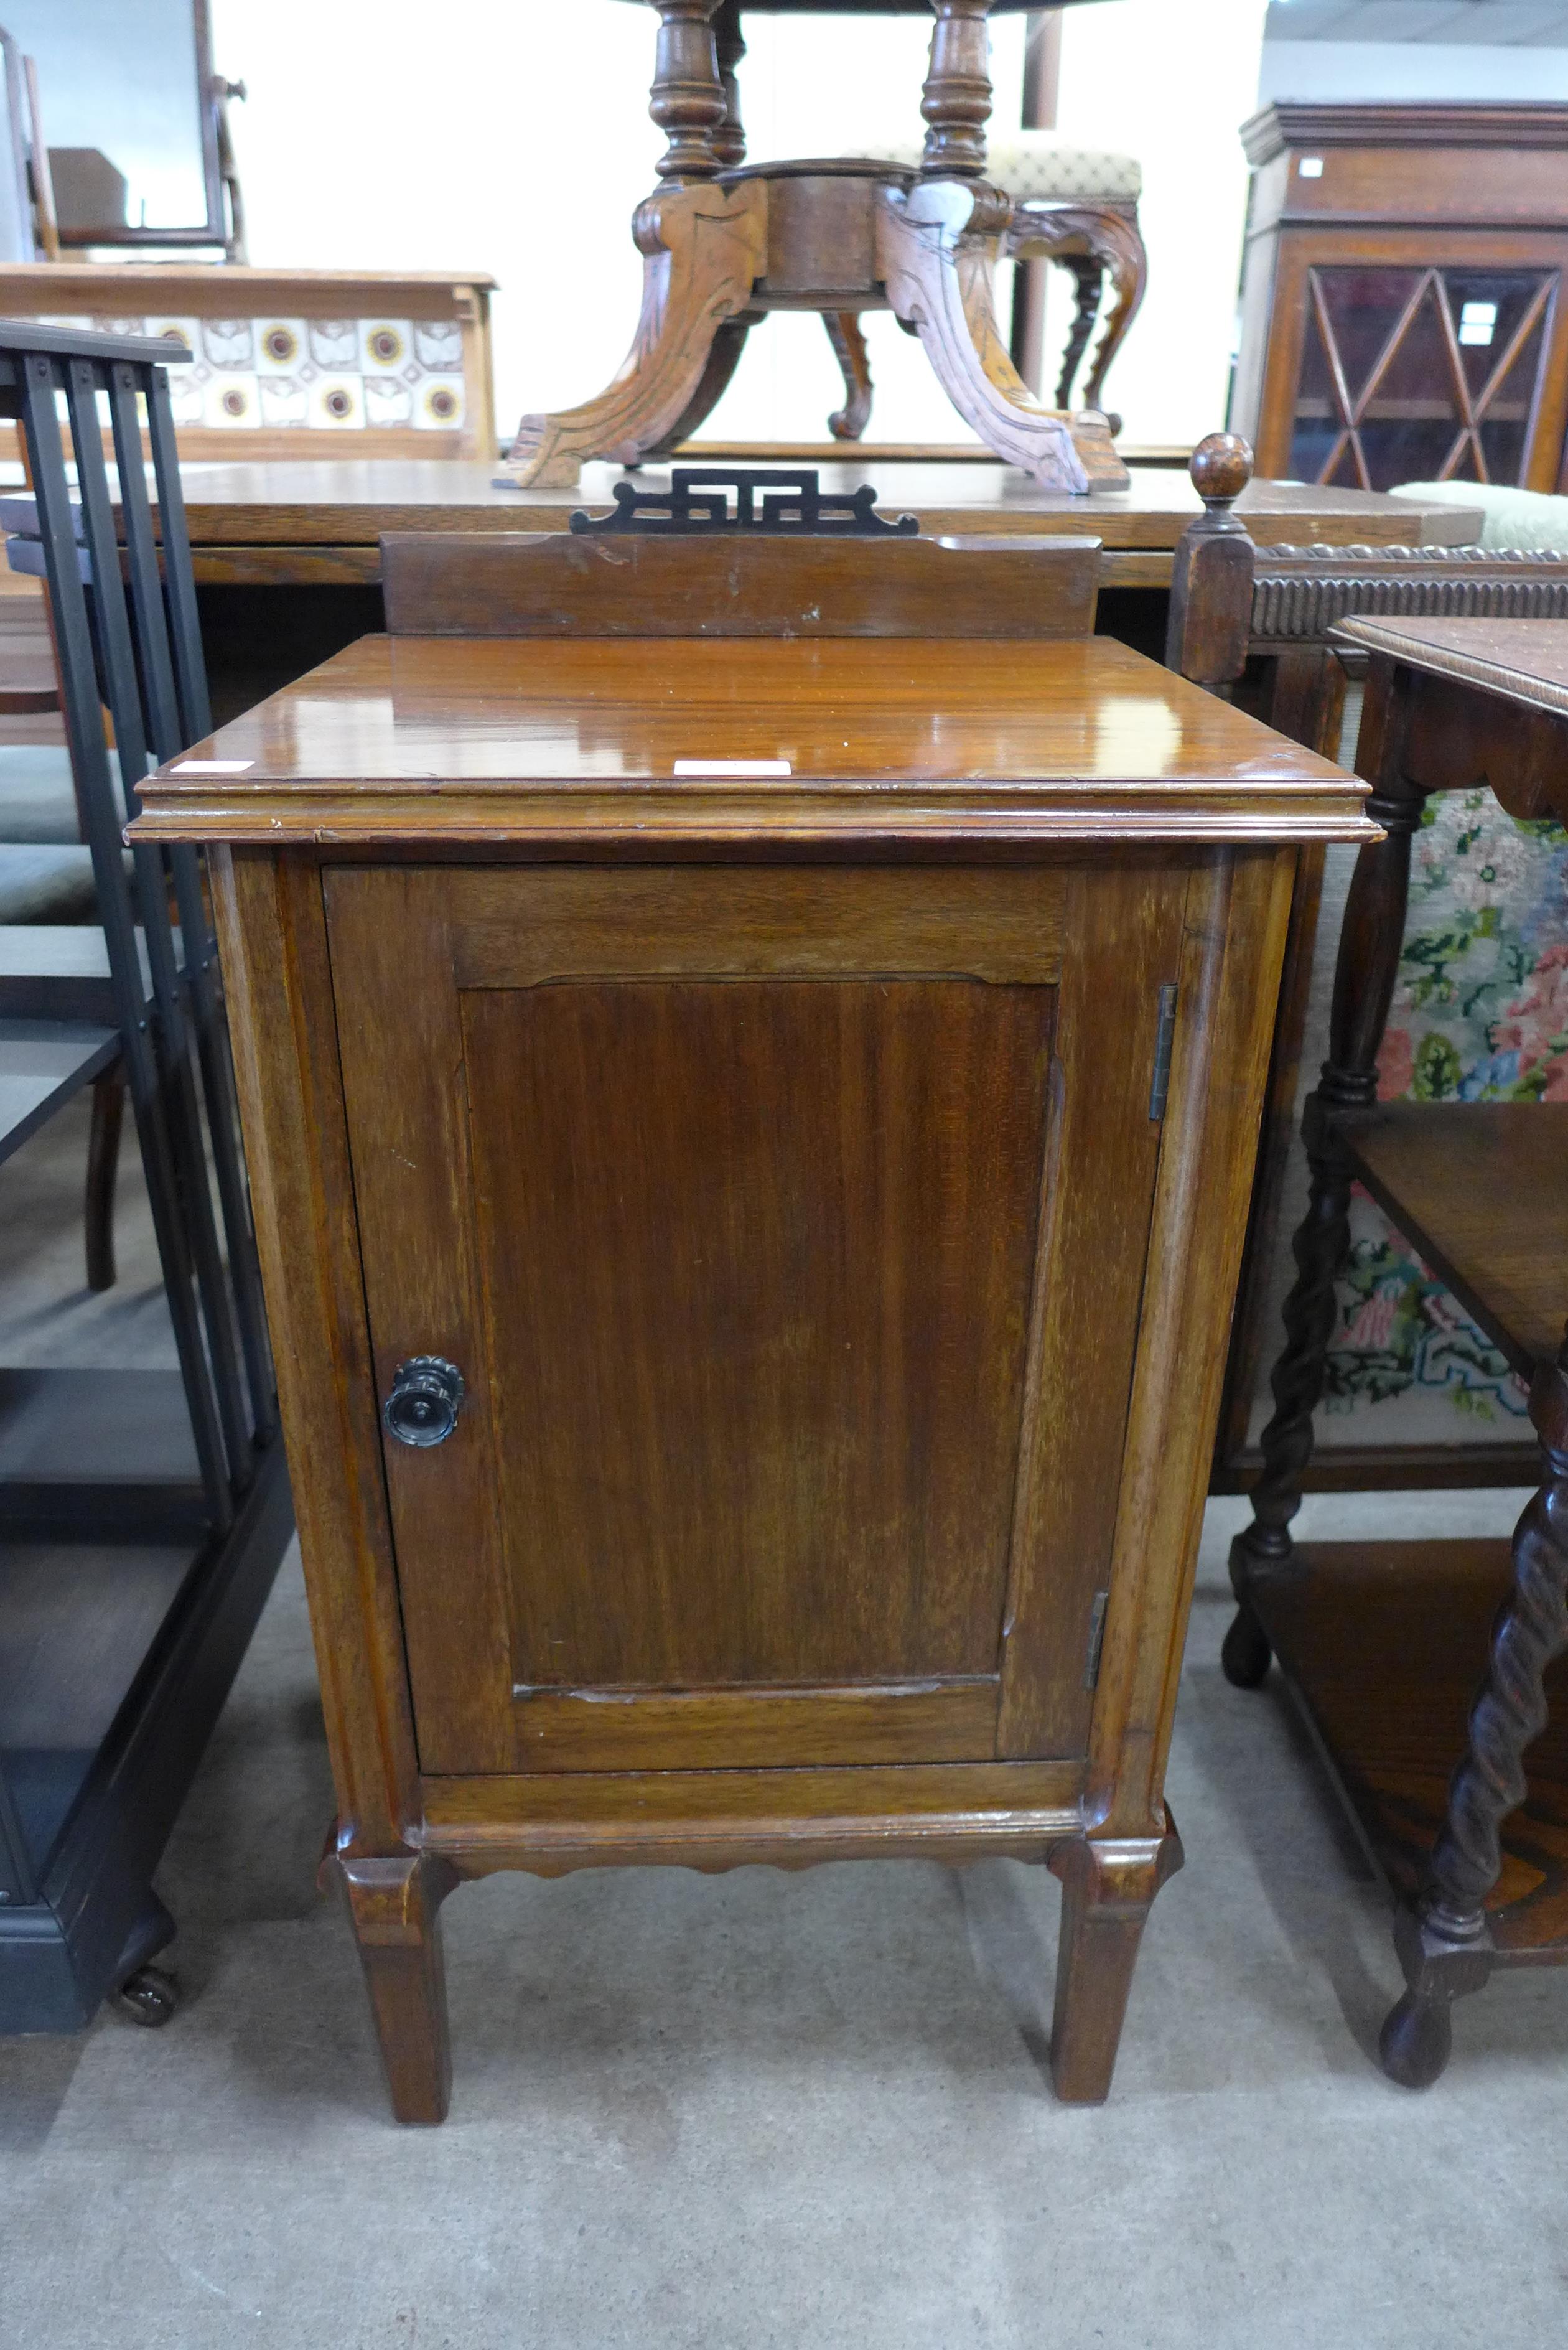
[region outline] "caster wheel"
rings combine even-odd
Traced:
[[[1272,1656],[1269,1642],[1252,1615],[1245,1608],[1240,1608],[1226,1635],[1221,1648],[1221,1666],[1226,1678],[1236,1688],[1252,1690],[1262,1685],[1268,1673]]]
[[[1452,2050],[1451,2002],[1448,2000],[1422,2000],[1407,1991],[1387,2015],[1380,2036],[1378,2055],[1386,2076],[1404,2087],[1417,2090],[1430,2086],[1443,2072]]]
[[[120,2015],[145,2028],[160,2028],[171,2020],[179,2004],[179,1985],[172,1976],[151,1965],[144,1965],[130,1975],[111,1996],[110,2003]]]

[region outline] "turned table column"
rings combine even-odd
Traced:
[[[920,110],[928,126],[921,179],[982,178],[987,160],[986,127],[992,110],[989,24],[992,0],[930,0],[937,16]]]
[[[649,111],[670,142],[659,166],[659,188],[683,188],[716,179],[726,164],[719,151],[730,109],[720,71],[712,21],[721,0],[656,0],[660,20]]]

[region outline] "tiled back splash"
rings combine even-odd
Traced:
[[[243,431],[255,428],[459,430],[467,420],[461,326],[457,320],[254,318],[150,317],[46,318],[47,325],[177,339],[195,354],[194,365],[171,369],[169,380],[174,421],[182,425]]]

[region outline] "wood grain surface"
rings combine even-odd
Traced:
[[[1449,1779],[1465,1749],[1467,1716],[1488,1665],[1492,1620],[1511,1585],[1510,1546],[1506,1541],[1303,1545],[1300,1573],[1254,1578],[1249,1593],[1303,1710],[1374,1856],[1398,1896],[1414,1898],[1447,1813]],[[1549,1726],[1524,1756],[1530,1794],[1503,1826],[1503,1871],[1485,1905],[1491,1934],[1502,1958],[1552,1960],[1568,1945],[1568,1664],[1559,1662],[1548,1672]]]
[[[1568,1317],[1568,1104],[1527,1102],[1438,1104],[1401,1101],[1335,1121],[1349,1145],[1357,1174],[1392,1219],[1525,1378],[1558,1355]]]
[[[562,531],[575,511],[608,512],[621,468],[608,464],[585,465],[579,489],[569,492],[496,486],[493,467],[476,461],[337,457],[333,459],[195,464],[182,468],[190,535],[197,553],[223,546],[375,546],[387,533],[421,531]],[[1096,536],[1109,548],[1169,551],[1202,506],[1182,473],[1161,466],[1131,470],[1127,489],[1080,496],[1041,490],[1016,470],[996,463],[881,464],[871,474],[886,514],[914,512],[927,535],[1014,530]],[[1349,490],[1254,480],[1237,508],[1258,544],[1441,545],[1473,543],[1480,536],[1480,509],[1404,500]],[[868,460],[825,462],[819,465],[823,491],[848,494],[867,482]],[[636,477],[644,487],[669,476],[649,468]],[[695,449],[687,462],[707,462]]]
[[[381,542],[381,573],[389,633],[410,636],[781,639],[866,637],[1022,639],[1085,637],[1093,633],[1099,580],[1100,545],[1093,538],[1012,536],[933,538],[597,536],[569,533],[416,534],[393,535]]]
[[[745,845],[844,837],[1009,843],[1096,837],[1367,838],[1364,784],[1110,639],[1034,644],[937,641],[530,641],[366,638],[208,740],[141,787],[140,837],[331,844],[593,841],[596,855],[618,839],[634,851],[686,837]],[[733,762],[789,762],[787,775],[733,774]],[[236,775],[203,771],[213,758],[246,764]],[[676,775],[678,760],[709,771]]]

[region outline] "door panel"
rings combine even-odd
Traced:
[[[1171,976],[1179,890],[1145,873],[1137,889],[1165,911],[1114,943],[1132,957],[1112,993],[1145,1004],[1147,1036],[1108,1038],[1096,1087],[1142,1118],[1118,1163],[1064,1166],[1057,977],[1073,971],[1080,1035],[1092,990],[1096,890],[1126,878],[1055,873],[493,870],[338,870],[326,881],[367,1293],[381,1392],[409,1355],[449,1354],[468,1383],[456,1433],[438,1449],[384,1448],[422,1764],[426,1772],[607,1770],[990,1758],[1017,1648],[1081,1649],[1085,1583],[1101,1563],[1060,1538],[1024,1411],[1064,1412],[1114,1461],[1125,1413],[1137,1304],[1123,1266],[1109,1284],[1114,1319],[1065,1395],[1038,1392],[1055,1309],[1041,1233],[1055,1263],[1084,1220],[1119,1231],[1138,1278],[1158,1139],[1147,1118],[1157,984]],[[1027,1739],[1044,1753],[1083,1727],[1054,1717],[1033,1673]]]
[[[962,980],[574,983],[467,994],[463,1014],[478,1240],[518,1685],[594,1688],[831,1683],[995,1671],[1007,1565],[1054,990],[990,987]]]

